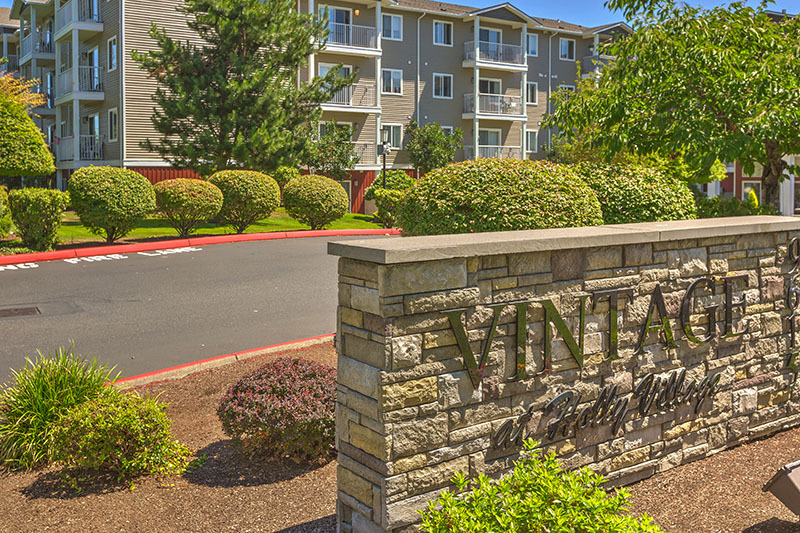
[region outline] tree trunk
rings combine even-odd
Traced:
[[[767,203],[780,210],[779,191],[779,185],[784,171],[788,165],[782,158],[777,141],[769,140],[765,142],[765,147],[767,158],[767,164],[763,165],[762,180],[763,194],[762,199],[762,203]]]

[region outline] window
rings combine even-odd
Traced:
[[[538,82],[527,82],[527,88],[526,99],[527,105],[538,105]]]
[[[452,126],[441,126],[442,131],[446,134],[446,135],[451,136],[453,135],[454,129]]]
[[[754,191],[756,196],[759,201],[759,205],[761,202],[761,181],[742,181],[742,194],[741,201],[747,201],[750,192]]]
[[[439,98],[452,99],[453,95],[453,76],[449,74],[443,74],[433,73],[433,83],[434,87],[433,92],[433,98]]]
[[[113,108],[108,111],[108,120],[109,142],[113,142],[118,141],[119,122],[118,121],[118,112],[117,108]]]
[[[107,68],[108,72],[116,70],[117,66],[117,37],[115,36],[107,40]]]
[[[576,89],[574,85],[570,85],[562,84],[563,85],[558,85],[559,89],[564,90],[570,92],[575,92]]]
[[[538,131],[532,130],[526,130],[526,153],[529,154],[537,153],[538,149]]]
[[[353,128],[353,124],[346,122],[336,122],[332,124],[335,128],[340,130],[345,128],[349,128],[351,132],[351,141],[354,134],[355,136],[355,129]],[[329,124],[325,122],[319,122],[319,133],[320,137],[325,135],[327,133]]]
[[[575,61],[575,40],[573,39],[560,38],[559,43],[559,59],[564,60]]]
[[[382,93],[387,94],[393,94],[402,95],[402,80],[403,74],[402,70],[388,69],[382,69]]]
[[[384,14],[382,18],[382,38],[384,39],[402,41],[402,15],[388,15]]]
[[[433,21],[433,42],[435,45],[446,46],[453,46],[453,24],[449,22],[439,21]]]
[[[402,126],[398,124],[384,124],[381,126],[382,134],[382,140],[389,142],[391,147],[395,149],[400,149],[402,141]]]
[[[538,34],[527,34],[527,49],[526,51],[528,56],[538,56]]]
[[[493,94],[497,95],[502,94],[502,81],[498,79],[481,78],[479,81],[479,94]]]

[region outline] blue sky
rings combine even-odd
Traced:
[[[621,16],[617,13],[610,12],[604,8],[602,0],[565,0],[558,2],[538,0],[511,0],[513,4],[532,15],[562,20],[587,26],[594,26],[620,20]],[[785,9],[791,13],[800,12],[800,0],[777,0],[772,9],[780,10]],[[478,7],[484,7],[500,3],[505,0],[448,0],[453,3],[461,3]],[[690,0],[690,4],[698,4],[708,7],[728,2],[709,0]],[[0,0],[0,6],[10,7],[12,0]],[[751,4],[756,2],[751,0]]]

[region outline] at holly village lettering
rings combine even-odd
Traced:
[[[590,305],[593,310],[601,302],[608,301],[608,320],[606,333],[609,341],[606,356],[609,360],[619,358],[618,334],[620,302],[626,300],[633,303],[634,295],[632,288],[619,288],[575,295],[579,305],[578,330],[572,333],[551,299],[537,299],[488,305],[493,314],[488,334],[479,359],[475,358],[464,323],[465,308],[443,312],[448,318],[473,385],[477,390],[480,386],[502,310],[510,306],[516,307],[516,358],[515,371],[511,379],[518,380],[528,378],[527,365],[527,311],[530,306],[537,305],[543,307],[545,328],[542,360],[536,362],[537,373],[548,372],[551,368],[552,336],[549,325],[553,325],[563,339],[571,355],[582,370],[584,363],[584,334],[586,309]],[[747,333],[748,325],[744,319],[746,305],[744,296],[734,294],[738,283],[747,281],[747,275],[734,275],[715,280],[711,277],[702,277],[694,280],[687,289],[682,299],[678,318],[683,332],[691,343],[700,344],[705,343],[720,335],[727,338]],[[651,294],[645,321],[640,327],[634,355],[643,353],[648,334],[652,331],[659,331],[667,348],[678,348],[664,301],[661,284],[657,283]],[[707,316],[707,324],[703,333],[691,325],[695,298],[701,290],[714,294],[719,283],[723,286],[724,304],[705,305],[701,312]],[[734,310],[740,310],[742,322],[738,329],[734,328]]]

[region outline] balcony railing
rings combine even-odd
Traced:
[[[70,161],[74,160],[74,137],[70,136],[68,137],[61,137],[58,141],[56,147],[56,155],[58,161]]]
[[[80,160],[85,161],[97,161],[103,159],[103,145],[101,136],[97,135],[80,135]]]
[[[78,81],[79,83],[78,90],[84,92],[103,92],[102,67],[88,66],[78,66]],[[56,84],[57,92],[57,96],[61,97],[73,91],[73,75],[72,68],[68,68],[58,74]]]
[[[33,92],[44,95],[46,100],[45,99],[45,103],[40,106],[36,106],[39,108],[54,109],[54,96],[51,89],[49,92],[46,88],[41,85],[38,85],[33,88]]]
[[[344,88],[336,92],[333,97],[327,103],[348,106],[369,107],[373,107],[377,105],[376,93],[376,89],[374,85],[359,84],[355,84]]]
[[[30,34],[22,40],[21,49],[21,56],[26,56],[32,52],[51,53],[54,51],[54,43],[52,34],[49,32],[36,33],[37,40],[34,44],[34,35]]]
[[[478,112],[482,113],[504,115],[520,115],[524,114],[522,107],[522,97],[480,93],[478,96]],[[475,113],[474,96],[473,92],[464,94],[464,113]]]
[[[56,14],[56,21],[55,28],[57,32],[64,27],[71,23],[80,21],[85,22],[102,22],[99,7],[99,3],[94,0],[72,0],[62,5]],[[77,13],[73,12],[73,2],[78,2],[77,7]]]
[[[365,142],[357,142],[352,144],[356,154],[359,158],[359,164],[375,164],[376,160],[377,148],[375,143]]]
[[[19,70],[19,63],[17,55],[6,55],[7,60],[4,64],[0,65],[0,72],[13,72]]]
[[[373,27],[349,24],[333,23],[328,23],[328,28],[329,32],[327,38],[328,44],[332,44],[355,47],[366,48],[377,48],[377,30]]]
[[[478,60],[485,61],[511,64],[520,65],[524,65],[525,58],[522,46],[480,41],[478,43]],[[467,41],[464,46],[464,56],[466,61],[474,61],[475,57],[476,49],[474,41]]]
[[[609,56],[591,55],[589,56],[585,56],[581,61],[581,69],[582,75],[593,73],[597,69],[602,69],[608,62],[611,58]]]
[[[519,159],[521,154],[521,147],[515,146],[504,146],[480,145],[478,148],[478,157],[481,158]],[[474,159],[474,151],[472,146],[464,146],[465,159]]]

